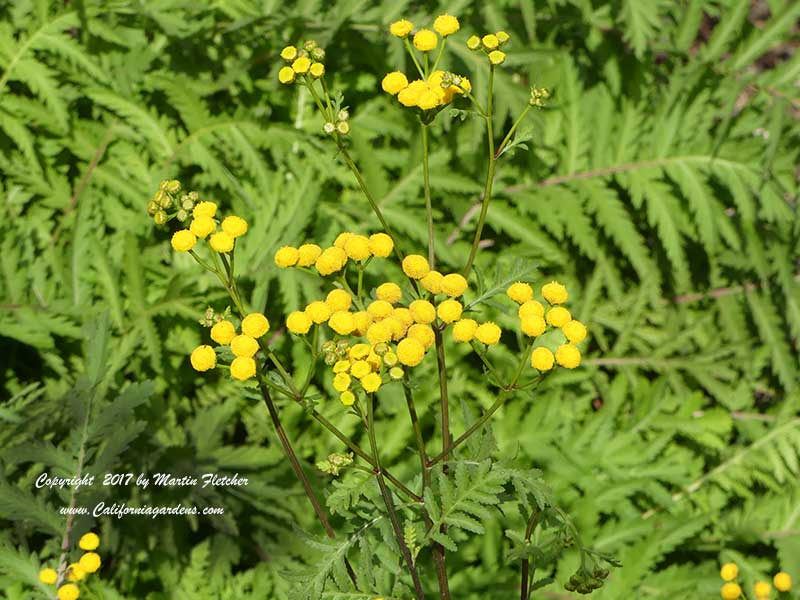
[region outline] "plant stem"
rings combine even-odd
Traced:
[[[437,359],[437,365],[439,377],[441,417],[442,441],[442,451],[441,456],[446,459],[451,448],[449,420],[449,400],[447,384],[447,373],[442,334],[440,330],[434,328]],[[445,548],[438,543],[434,548],[434,557],[436,565],[440,591],[440,599],[445,600],[450,600],[449,585],[446,568],[446,555]],[[428,460],[428,469],[435,464]],[[447,470],[443,467],[443,474],[447,477]]]
[[[413,48],[407,36],[404,40],[404,44],[410,55],[418,71],[420,76],[425,80],[425,74],[417,58]]]
[[[501,143],[498,147],[495,153],[495,159],[497,159],[502,153],[505,147],[520,124],[532,107],[529,103],[514,123]]]
[[[528,600],[529,596],[528,586],[529,588],[529,559],[527,556],[522,560],[521,571],[521,591],[520,600]],[[533,532],[538,524],[541,514],[539,507],[533,507],[531,514],[528,521],[525,536],[526,543],[529,543],[532,536]]]
[[[403,389],[408,409],[409,415],[415,435],[418,453],[420,461],[422,473],[426,470],[427,462],[427,457],[424,440],[422,434],[421,428],[415,406],[407,372],[404,377],[403,385]],[[426,484],[424,478],[423,483],[422,495],[424,495]]]
[[[427,218],[428,238],[428,260],[431,269],[435,269],[434,233],[429,172],[429,150],[428,127],[425,123],[421,123],[422,135],[422,139],[423,183]]]
[[[374,396],[370,394],[367,398],[367,425],[375,468],[375,474],[398,544],[409,571],[414,587],[417,600],[424,600],[425,596],[417,570],[411,553],[405,542],[403,532],[400,525],[390,490],[386,486],[383,476],[375,434],[374,419]]]
[[[440,47],[438,52],[437,57],[431,70],[431,73],[437,72],[436,71],[439,63],[443,55],[445,47],[446,47],[447,39],[446,37],[442,39],[442,43]]]

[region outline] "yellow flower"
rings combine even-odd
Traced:
[[[566,287],[556,281],[552,281],[542,287],[542,296],[552,305],[562,304],[568,300],[568,293]]]
[[[94,573],[99,569],[101,565],[101,561],[100,557],[97,553],[93,552],[86,552],[80,557],[79,562],[80,567],[87,573]]]
[[[336,288],[327,294],[325,302],[332,312],[341,311],[348,311],[352,304],[352,299],[349,293],[342,289]]]
[[[67,573],[67,580],[73,582],[81,581],[85,578],[86,572],[79,563],[73,563],[68,565],[66,573]]]
[[[77,600],[79,598],[80,594],[79,588],[75,584],[69,583],[60,587],[57,592],[57,596],[58,600]]]
[[[505,61],[506,55],[503,51],[495,50],[489,53],[488,57],[490,61],[493,65],[500,65]]]
[[[506,292],[508,297],[515,302],[521,305],[533,299],[533,290],[529,284],[521,282],[516,282],[509,287]]]
[[[721,567],[720,572],[720,577],[725,581],[732,581],[737,578],[739,571],[738,566],[734,563],[726,563]]]
[[[410,310],[404,307],[398,307],[394,308],[391,316],[396,319],[400,321],[407,330],[410,327],[414,324],[414,320]]]
[[[489,50],[493,50],[497,48],[499,44],[499,40],[496,35],[492,34],[486,34],[481,40],[484,47]]]
[[[355,400],[355,396],[352,392],[348,391],[343,391],[340,395],[339,399],[344,406],[350,406],[354,404]]]
[[[369,241],[370,251],[374,257],[387,257],[392,253],[394,246],[392,238],[388,235],[384,233],[377,233],[370,236]]]
[[[295,72],[292,68],[288,66],[284,66],[279,70],[278,75],[279,82],[283,84],[288,84],[292,83],[295,79]]]
[[[578,367],[581,361],[581,353],[573,344],[565,344],[560,346],[559,346],[556,352],[556,361],[563,367],[571,369]]]
[[[345,244],[344,249],[348,257],[354,260],[360,261],[368,258],[371,256],[369,248],[369,241],[367,237],[360,235],[352,235],[347,240]]]
[[[366,392],[371,393],[377,392],[380,387],[382,382],[380,376],[376,373],[369,373],[360,380],[363,388]]]
[[[412,107],[417,106],[421,94],[429,88],[423,80],[413,80],[408,86],[398,93],[397,98],[401,104],[407,107]]]
[[[347,261],[347,256],[344,250],[335,247],[331,247],[324,250],[316,261],[315,267],[321,275],[325,276],[337,272],[343,268]]]
[[[545,332],[546,326],[545,320],[539,316],[534,315],[521,319],[521,329],[527,336],[534,337],[541,335]]]
[[[561,327],[571,320],[571,314],[567,309],[559,306],[557,306],[547,311],[546,319],[549,324],[555,327]]]
[[[323,63],[317,62],[313,62],[309,69],[310,74],[315,78],[319,78],[323,76],[325,72],[325,68]]]
[[[467,47],[471,50],[477,50],[481,43],[481,39],[476,35],[472,35],[468,39],[466,43]]]
[[[788,573],[784,572],[779,572],[774,576],[773,581],[775,588],[779,591],[783,592],[787,592],[791,590],[792,586],[792,581],[791,577]]]
[[[346,372],[350,369],[351,363],[347,360],[337,360],[333,366],[332,369],[334,373],[341,373]]]
[[[297,249],[291,246],[283,246],[275,253],[274,260],[275,264],[280,268],[287,268],[296,265],[299,259],[299,253]]]
[[[363,336],[366,334],[368,327],[372,324],[373,320],[371,316],[365,311],[359,311],[354,313],[355,331],[359,336]]]
[[[384,319],[393,313],[393,307],[389,302],[382,300],[376,300],[367,305],[367,312],[375,319]]]
[[[468,284],[467,280],[462,275],[455,273],[449,274],[443,277],[441,283],[441,291],[445,294],[451,297],[457,297],[462,295],[467,290]]]
[[[403,338],[408,328],[402,321],[391,316],[390,316],[381,321],[387,324],[390,328],[392,332],[392,340],[397,341]]]
[[[245,219],[234,215],[226,217],[222,222],[221,225],[222,230],[229,235],[234,238],[240,237],[246,233],[248,229],[248,225]]]
[[[376,354],[373,347],[370,352],[365,361],[371,366],[372,370],[379,370],[382,361],[380,355]]]
[[[441,35],[445,37],[458,31],[460,27],[459,21],[456,17],[445,14],[436,18],[433,25],[434,29]]]
[[[403,72],[395,71],[387,74],[383,79],[381,84],[383,91],[384,91],[392,95],[396,95],[408,86],[408,80]]]
[[[425,355],[425,347],[418,340],[411,338],[406,338],[399,342],[397,346],[397,359],[404,365],[413,367],[419,365]]]
[[[192,214],[193,217],[196,218],[204,216],[206,217],[213,218],[216,213],[217,207],[216,203],[208,201],[202,201],[195,205]]]
[[[434,90],[429,87],[421,92],[417,100],[417,106],[424,110],[431,110],[440,104],[442,99],[443,94],[441,95]]]
[[[407,332],[407,338],[415,340],[422,344],[427,351],[435,342],[435,335],[433,330],[430,325],[418,323],[410,326]]]
[[[510,38],[509,34],[507,32],[503,31],[499,31],[495,34],[498,39],[501,45],[507,43]]]
[[[189,230],[183,229],[185,230],[180,230],[174,233],[171,239],[171,245],[176,251],[183,252],[187,252],[193,248],[197,241],[196,235]]]
[[[424,289],[433,294],[439,294],[443,292],[442,285],[444,277],[439,271],[432,270],[426,275],[419,280]]]
[[[313,301],[305,308],[305,313],[314,323],[319,324],[327,321],[331,317],[332,312],[328,304],[322,301]]]
[[[371,353],[371,348],[369,344],[359,343],[351,347],[349,355],[351,359],[358,361],[367,357]]]
[[[232,362],[230,366],[230,372],[232,377],[240,381],[244,381],[255,376],[256,372],[256,364],[254,359],[250,357],[237,357]]]
[[[212,218],[202,216],[194,219],[191,223],[189,229],[197,238],[204,239],[210,234],[216,230],[216,224]]]
[[[236,357],[251,357],[255,355],[259,348],[258,342],[253,338],[248,335],[243,334],[235,336],[231,341],[230,346],[231,350]]]
[[[380,285],[376,288],[376,295],[378,299],[394,304],[402,298],[402,289],[395,283],[391,282],[387,282]]]
[[[338,235],[333,244],[334,247],[344,250],[345,245],[349,238],[356,234],[350,232],[343,232]]]
[[[297,57],[298,53],[297,48],[292,45],[284,47],[280,54],[281,58],[287,61],[293,61]]]
[[[391,341],[393,334],[393,332],[390,324],[383,321],[373,323],[367,328],[366,337],[371,344],[385,343]]]
[[[430,272],[430,267],[427,259],[420,255],[407,255],[402,262],[402,269],[407,276],[414,279],[420,279]]]
[[[293,61],[291,66],[295,73],[302,74],[306,73],[310,69],[311,61],[308,57],[302,56]]]
[[[425,300],[415,300],[409,305],[409,309],[415,322],[424,324],[428,324],[434,321],[436,317],[436,308],[429,302]]]
[[[578,344],[585,339],[587,332],[586,327],[579,321],[575,320],[571,320],[562,326],[562,331],[569,341],[574,344]]]
[[[341,392],[348,390],[351,382],[351,378],[348,374],[344,373],[339,373],[334,377],[333,382],[333,386],[336,391]]]
[[[531,366],[541,372],[548,371],[553,368],[555,359],[553,353],[548,348],[542,347],[538,347],[533,350],[531,357]]]
[[[478,326],[477,322],[472,319],[461,319],[454,324],[453,329],[453,336],[455,341],[467,343],[473,340]]]
[[[241,326],[242,332],[247,335],[254,338],[259,338],[266,334],[269,331],[270,325],[266,317],[260,313],[249,313],[243,320]]]
[[[544,307],[537,301],[533,300],[529,300],[520,305],[518,312],[519,319],[523,319],[530,316],[537,316],[544,317]]]
[[[738,584],[729,582],[723,585],[720,591],[721,596],[723,600],[736,600],[741,597],[741,589]]]
[[[292,333],[302,335],[308,333],[312,324],[310,319],[303,311],[293,311],[288,316],[286,320],[286,328]]]
[[[99,546],[100,540],[99,536],[92,532],[90,532],[83,535],[79,540],[78,544],[80,549],[89,551],[94,550]],[[212,336],[213,334],[213,328],[212,330]]]
[[[766,600],[771,593],[772,587],[768,582],[764,581],[759,581],[754,584],[754,593],[758,600]]]
[[[423,52],[427,52],[436,48],[438,44],[438,37],[434,32],[428,29],[421,29],[413,36],[413,43],[416,49]]]
[[[409,20],[403,19],[398,21],[391,23],[390,28],[390,33],[395,36],[399,38],[403,38],[407,37],[409,33],[413,30],[413,25]]]
[[[230,321],[224,320],[217,323],[211,328],[210,335],[212,340],[221,345],[228,345],[236,334],[234,325]],[[95,549],[93,548],[83,548],[88,550]]]
[[[404,375],[404,370],[400,367],[396,366],[389,369],[389,374],[390,378],[394,380],[398,380],[402,379]]]
[[[39,580],[43,583],[48,585],[52,585],[56,583],[58,577],[57,573],[54,569],[50,568],[44,568],[39,573]]]
[[[437,313],[440,319],[445,323],[451,323],[460,319],[463,309],[462,304],[456,300],[449,299],[440,303],[437,308]]]
[[[301,267],[305,267],[313,265],[322,252],[322,250],[317,244],[303,244],[298,249],[298,255],[297,266]]]
[[[210,244],[213,250],[219,253],[227,253],[234,249],[234,238],[224,231],[222,232],[218,232],[213,234],[210,239]]]
[[[480,342],[487,345],[494,345],[499,342],[501,334],[501,330],[499,326],[492,322],[487,322],[478,326],[475,331],[475,338]]]
[[[336,311],[331,316],[327,324],[337,333],[341,335],[349,335],[355,328],[355,320],[352,314],[346,311]]]
[[[352,365],[350,371],[353,377],[360,379],[364,377],[372,371],[372,366],[365,360],[356,360]],[[370,354],[368,352],[367,356]]]
[[[208,371],[216,366],[216,354],[213,348],[208,345],[201,345],[194,349],[190,357],[190,361],[194,369],[201,372]]]

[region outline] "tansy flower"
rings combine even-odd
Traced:
[[[390,236],[384,233],[377,233],[370,236],[369,241],[369,245],[371,254],[377,257],[387,257],[392,253],[394,246],[392,239]]]
[[[212,340],[221,345],[228,345],[235,336],[236,334],[234,325],[230,321],[225,320],[217,322],[211,329],[210,334]],[[93,548],[83,548],[88,550]]]
[[[348,311],[352,304],[352,298],[348,292],[340,288],[336,288],[328,293],[325,302],[332,311]]]
[[[393,317],[389,316],[382,321],[390,327],[392,334],[392,341],[398,341],[404,337],[407,330],[407,328],[402,321]]]
[[[544,317],[545,312],[542,304],[534,300],[529,300],[520,305],[518,312],[519,319],[523,319],[530,316],[537,316]]]
[[[428,29],[421,29],[413,36],[413,43],[416,49],[423,52],[427,52],[436,48],[438,44],[438,37],[434,32]]]
[[[738,584],[729,582],[723,585],[720,591],[721,596],[723,600],[736,600],[741,597],[741,589]]]
[[[376,373],[369,373],[360,380],[362,386],[366,392],[371,393],[377,392],[380,387],[382,382],[380,376]]]
[[[303,311],[294,311],[289,314],[286,320],[286,328],[292,333],[299,335],[307,334],[312,324],[311,320]]]
[[[758,600],[767,599],[771,592],[772,586],[768,582],[764,581],[759,581],[754,584],[754,593]]]
[[[516,282],[509,287],[506,292],[508,297],[515,302],[521,305],[532,300],[533,294],[533,290],[529,284],[521,282]]]
[[[332,371],[335,373],[341,373],[346,372],[350,369],[351,363],[347,360],[338,360],[333,364]]]
[[[553,368],[555,360],[553,353],[548,348],[542,347],[538,347],[533,350],[531,357],[531,366],[541,372],[548,371]]]
[[[428,85],[423,80],[414,80],[405,88],[398,93],[397,98],[402,105],[408,107],[413,107],[418,105],[418,102],[422,92],[428,90]]]
[[[369,241],[367,237],[360,235],[351,235],[348,239],[344,246],[344,250],[348,257],[354,260],[360,261],[368,258],[371,256],[369,248]]]
[[[503,51],[495,50],[490,52],[488,56],[489,59],[492,65],[500,65],[505,61],[506,55]]]
[[[581,357],[580,351],[572,344],[565,344],[558,347],[556,354],[556,361],[563,367],[571,369],[575,368],[580,365]]]
[[[567,309],[559,306],[557,306],[547,311],[546,319],[549,324],[555,327],[561,327],[571,320],[571,314]]]
[[[469,343],[474,337],[478,326],[477,322],[472,319],[462,319],[453,324],[453,336],[455,341]]]
[[[254,338],[259,338],[268,332],[270,327],[268,320],[262,313],[250,313],[243,319],[241,327],[243,333]]]
[[[391,316],[396,319],[403,323],[403,324],[406,329],[410,327],[414,324],[413,316],[408,308],[402,307],[395,307],[393,311]]]
[[[356,234],[349,232],[343,232],[338,235],[333,244],[334,247],[344,249],[346,243],[349,239],[351,237]]]
[[[395,283],[391,282],[387,282],[380,285],[376,288],[376,295],[378,299],[388,302],[391,304],[398,302],[402,297],[402,289]]]
[[[322,250],[317,244],[303,244],[297,249],[298,255],[297,266],[302,267],[307,267],[313,265],[322,252]]]
[[[205,217],[213,218],[216,213],[217,207],[216,203],[208,201],[202,201],[195,205],[193,209],[192,216],[195,218],[206,216]]]
[[[779,572],[774,576],[773,581],[775,588],[779,591],[783,592],[787,592],[791,590],[792,585],[792,581],[791,577],[788,573],[784,572]]]
[[[537,315],[532,315],[521,319],[521,329],[526,336],[534,337],[542,335],[547,327],[544,319]]]
[[[421,285],[429,292],[435,294],[439,294],[443,292],[442,285],[444,277],[439,271],[432,270],[420,280]]]
[[[371,365],[365,360],[356,360],[352,365],[350,371],[353,377],[360,379],[364,377],[372,371]]]
[[[449,274],[443,277],[441,281],[441,291],[445,294],[451,297],[457,297],[462,295],[467,290],[468,284],[467,280],[462,275],[455,273]]]
[[[481,39],[477,35],[473,35],[468,38],[466,43],[467,47],[471,50],[477,50],[481,44]]]
[[[57,596],[58,600],[77,600],[79,598],[80,594],[79,588],[75,584],[69,583],[60,587],[57,592]]]
[[[375,319],[384,319],[393,313],[393,307],[389,302],[382,300],[376,300],[367,305],[367,312]]]
[[[302,56],[293,61],[291,66],[295,73],[302,74],[306,73],[310,69],[311,61],[308,57]]]
[[[326,276],[341,270],[347,262],[347,255],[341,248],[331,247],[324,250],[315,263],[315,267],[321,275]]]
[[[295,72],[292,68],[288,66],[284,66],[279,70],[278,75],[279,82],[283,84],[288,84],[292,83],[295,79]]]
[[[94,573],[99,569],[101,565],[101,561],[100,557],[97,553],[93,552],[85,552],[79,560],[79,564],[82,569],[88,573]]]
[[[356,344],[350,348],[350,358],[357,361],[365,358],[371,353],[371,348],[368,344],[360,343]]]
[[[255,376],[256,372],[256,364],[254,359],[250,357],[237,357],[232,362],[230,366],[230,372],[232,377],[237,380],[244,381]]]
[[[562,331],[569,341],[574,344],[580,343],[586,337],[587,331],[585,326],[579,321],[575,320],[571,320],[562,326]]]
[[[542,287],[542,296],[552,305],[562,304],[568,300],[568,293],[566,287],[556,281],[552,281]]]
[[[328,321],[328,325],[337,333],[341,335],[349,335],[355,328],[355,320],[350,312],[343,311],[337,311],[333,313]]]
[[[460,27],[459,21],[456,17],[445,14],[436,18],[433,25],[434,29],[441,35],[444,37],[448,36],[458,31]]]
[[[297,56],[298,52],[295,46],[290,45],[285,47],[284,47],[280,54],[281,58],[287,61],[293,61]]]
[[[222,230],[229,235],[234,238],[240,237],[246,233],[248,229],[248,224],[243,218],[233,215],[227,217],[222,221],[221,226]]]
[[[397,355],[393,351],[389,351],[384,354],[382,358],[383,364],[390,367],[396,365],[399,359]]]
[[[407,332],[407,338],[416,340],[421,343],[426,350],[430,348],[435,343],[435,335],[433,330],[430,325],[418,323],[410,326]]]
[[[275,264],[280,268],[287,268],[296,265],[299,259],[299,251],[295,248],[291,246],[283,246],[275,253],[274,260]]]
[[[440,96],[437,91],[429,86],[421,92],[417,100],[417,106],[424,110],[430,110],[442,103],[443,97],[443,92]]]
[[[497,48],[499,44],[499,40],[496,35],[492,34],[486,34],[481,40],[484,47],[489,50],[493,50]]]
[[[507,32],[503,31],[499,31],[495,34],[498,39],[501,45],[507,43],[510,38],[509,34]]]
[[[403,38],[407,37],[409,33],[413,30],[413,25],[409,20],[403,19],[398,21],[391,23],[390,28],[390,33],[395,36],[399,38]]]
[[[234,238],[224,231],[215,233],[212,235],[209,242],[213,250],[219,253],[227,253],[234,249]]]
[[[313,62],[309,69],[310,74],[315,78],[319,78],[323,76],[325,72],[325,68],[323,63],[317,62]]]
[[[305,310],[306,315],[316,324],[320,324],[327,321],[331,317],[332,312],[328,304],[322,301],[314,301],[307,306]]]
[[[397,346],[397,359],[404,365],[413,367],[419,365],[425,354],[425,348],[418,340],[411,338],[406,338],[399,342]]]
[[[208,371],[216,366],[216,354],[213,348],[208,345],[201,345],[194,349],[190,357],[191,364],[194,369],[201,372]]]
[[[428,324],[434,321],[436,317],[436,309],[431,303],[425,300],[415,300],[409,305],[409,309],[415,322],[424,324]]]
[[[82,580],[86,577],[86,572],[79,563],[73,563],[67,566],[67,580],[71,582],[77,582]]]
[[[354,404],[355,400],[355,396],[352,392],[348,391],[343,391],[340,395],[339,399],[344,406],[350,406]]]
[[[477,326],[475,333],[475,338],[480,342],[487,345],[494,345],[499,342],[501,334],[501,330],[499,326],[492,322],[487,322]]]
[[[355,325],[355,330],[359,336],[364,336],[369,326],[372,324],[373,320],[371,316],[365,311],[359,311],[353,314]]]
[[[383,79],[381,84],[383,91],[384,91],[392,95],[396,95],[408,86],[408,81],[405,75],[402,72],[396,71],[387,74]]]
[[[79,540],[78,544],[80,549],[89,551],[94,550],[99,546],[100,540],[98,535],[92,532],[90,532],[83,535]]]
[[[58,576],[57,572],[51,568],[44,568],[39,573],[39,580],[43,583],[47,585],[52,585],[56,583]]]
[[[183,229],[185,230],[180,230],[174,233],[171,239],[171,245],[176,251],[183,252],[187,252],[193,248],[197,241],[196,235],[189,230]]]
[[[398,380],[402,379],[404,375],[404,370],[400,367],[396,366],[389,369],[389,374],[390,378],[394,380]]]
[[[739,571],[738,566],[734,563],[726,563],[721,567],[720,572],[720,577],[725,581],[732,581],[737,578]]]
[[[342,392],[346,391],[349,387],[351,382],[351,378],[348,374],[344,373],[339,373],[334,377],[332,385],[337,392]]]
[[[420,255],[407,255],[402,262],[402,269],[407,276],[414,279],[421,279],[430,272],[430,267],[427,259]]]
[[[259,348],[258,342],[253,338],[247,335],[241,334],[243,335],[238,335],[233,338],[230,343],[230,347],[233,354],[238,357],[251,357],[255,355]]]
[[[366,334],[367,339],[371,344],[386,343],[392,340],[393,332],[390,324],[383,321],[379,321],[371,324],[367,329]]]
[[[440,303],[437,308],[437,313],[440,319],[445,323],[451,323],[460,319],[462,313],[463,307],[461,303],[451,298]]]
[[[202,216],[194,219],[191,223],[189,229],[197,238],[204,239],[210,234],[216,230],[216,224],[212,218]]]

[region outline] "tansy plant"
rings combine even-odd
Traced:
[[[101,558],[96,551],[100,544],[100,539],[97,534],[90,532],[82,536],[78,542],[78,548],[81,552],[71,564],[67,559],[69,547],[64,547],[62,558],[57,568],[48,567],[42,569],[39,573],[39,581],[48,586],[54,586],[56,600],[75,600],[80,597],[81,583],[87,576],[98,571],[101,565]]]
[[[391,24],[389,31],[405,45],[415,69],[412,78],[399,70],[385,75],[380,86],[406,110],[412,110],[420,126],[428,244],[424,253],[409,251],[391,229],[347,147],[350,114],[326,83],[325,51],[312,41],[285,47],[279,55],[285,63],[278,71],[279,82],[306,87],[323,117],[322,132],[330,136],[382,226],[382,232],[343,232],[335,238],[282,246],[273,256],[277,269],[292,269],[322,280],[323,294],[317,299],[286,314],[275,332],[266,316],[248,308],[240,291],[235,259],[237,245],[246,243],[247,223],[240,216],[221,215],[218,205],[183,192],[179,181],[164,181],[147,208],[158,226],[180,222],[170,241],[178,253],[187,253],[225,288],[233,305],[221,313],[210,308],[201,322],[209,328],[208,341],[191,351],[190,363],[198,372],[225,368],[233,379],[257,386],[286,455],[324,529],[331,540],[338,537],[299,460],[280,419],[283,400],[301,405],[310,419],[332,435],[332,453],[316,462],[319,469],[335,477],[355,473],[375,480],[377,494],[352,493],[376,501],[370,508],[346,513],[363,521],[336,550],[320,572],[300,580],[304,597],[318,597],[333,585],[341,592],[423,598],[428,594],[451,598],[447,558],[470,533],[480,533],[489,508],[514,497],[527,521],[523,531],[507,533],[514,546],[510,555],[520,560],[519,596],[523,600],[552,579],[533,579],[537,570],[552,573],[552,559],[568,546],[576,548],[581,562],[564,586],[584,594],[601,586],[615,560],[585,547],[570,519],[553,501],[537,472],[466,450],[469,440],[487,442],[485,425],[502,406],[520,394],[531,394],[553,369],[578,369],[587,328],[568,311],[569,290],[559,282],[510,281],[486,290],[473,268],[491,198],[495,167],[530,108],[543,106],[549,92],[533,87],[529,102],[497,146],[493,129],[493,74],[504,63],[509,36],[502,31],[468,38],[466,47],[482,54],[489,73],[487,90],[476,93],[467,75],[446,70],[445,46],[461,27],[455,16],[441,15],[427,28],[417,28],[406,19]],[[431,130],[442,111],[457,102],[486,123],[488,143],[486,180],[480,216],[469,252],[460,265],[438,264],[434,241],[429,159]],[[451,397],[448,391],[454,361],[482,370],[495,390],[493,403],[458,436],[451,431]],[[380,436],[375,432],[386,402],[404,401],[418,456],[418,473],[399,476],[382,457]],[[398,550],[401,568],[380,579],[350,546],[385,521],[389,544]],[[415,394],[433,371],[438,398],[435,433],[426,437]],[[300,374],[274,353],[273,340],[290,334],[310,356],[310,367]],[[500,303],[504,311],[516,313],[516,331],[505,332],[488,316]],[[367,441],[363,447],[342,423],[341,412],[361,428]],[[320,370],[324,392],[315,391]],[[506,298],[499,303],[491,299],[502,292]],[[440,438],[441,448],[431,447]]]
[[[758,600],[787,599],[795,597],[790,593],[792,589],[792,578],[788,573],[781,571],[775,574],[771,582],[763,580],[757,580],[753,585],[751,594],[746,593],[741,583],[739,568],[735,562],[723,564],[720,570],[720,576],[724,582],[720,590],[720,595],[723,600]]]

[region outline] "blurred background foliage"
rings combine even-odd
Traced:
[[[209,304],[222,311],[227,299],[187,256],[173,256],[166,231],[155,231],[144,207],[162,178],[176,178],[252,222],[238,265],[246,266],[246,301],[274,321],[321,293],[320,279],[274,269],[272,255],[279,245],[331,240],[339,230],[377,231],[376,221],[350,175],[325,139],[311,97],[276,82],[281,47],[311,37],[328,50],[327,70],[352,114],[350,147],[406,250],[424,248],[419,128],[378,86],[384,72],[411,67],[386,26],[401,16],[421,25],[445,11],[463,22],[446,68],[469,75],[480,97],[488,73],[462,43],[468,35],[503,29],[511,34],[508,58],[497,79],[496,130],[506,129],[527,101],[529,85],[548,86],[554,97],[519,130],[526,144],[501,162],[477,268],[489,282],[519,256],[537,264],[537,284],[555,276],[570,286],[573,312],[591,328],[585,367],[551,377],[537,393],[508,404],[495,419],[493,433],[502,454],[543,471],[561,505],[572,514],[586,541],[623,561],[596,598],[716,596],[718,562],[736,559],[748,583],[781,567],[800,578],[800,402],[797,342],[800,330],[797,198],[800,137],[798,3],[792,0],[552,0],[427,3],[352,0],[284,2],[266,0],[63,2],[17,1],[0,7],[0,182],[4,198],[0,223],[0,465],[0,586],[7,598],[30,599],[40,563],[57,556],[67,495],[34,490],[39,472],[74,474],[88,400],[93,402],[85,468],[90,472],[238,472],[252,479],[246,489],[91,489],[78,502],[225,505],[225,517],[76,521],[78,533],[97,526],[104,541],[104,569],[90,586],[101,598],[284,598],[294,587],[282,573],[315,561],[292,527],[317,528],[256,395],[223,377],[198,377],[186,357],[204,332],[197,322]],[[462,265],[475,223],[485,161],[481,120],[443,113],[435,130],[432,163],[437,243],[444,265]],[[526,517],[506,510],[490,512],[483,535],[470,537],[448,561],[455,598],[511,598],[518,594],[519,566],[506,530],[519,531]],[[400,476],[411,474],[416,460],[402,400],[382,395],[382,448]],[[341,448],[292,405],[280,407],[291,438],[308,466]],[[465,361],[453,371],[453,391],[469,419],[493,400],[479,369]],[[340,509],[337,527],[354,517],[326,475],[317,472],[313,483]],[[429,407],[436,398],[422,371],[419,394],[426,432],[436,434]],[[304,366],[303,348],[282,337],[277,351],[297,367]],[[561,585],[576,567],[577,554],[566,553],[551,571]],[[389,570],[394,557],[388,547],[374,551]],[[348,427],[334,401],[322,410]],[[541,597],[572,598],[557,585]],[[493,315],[511,328],[507,307]],[[328,385],[321,369],[315,383],[324,394]]]

